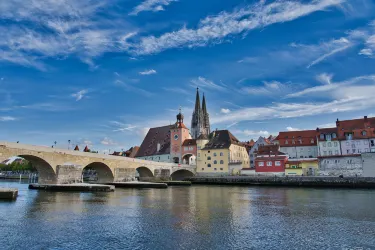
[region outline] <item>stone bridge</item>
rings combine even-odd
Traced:
[[[98,177],[98,183],[107,183],[127,181],[134,179],[137,172],[140,178],[170,178],[174,181],[195,175],[195,167],[170,163],[149,161],[131,158],[86,152],[82,152],[41,146],[30,145],[0,141],[0,162],[13,157],[20,157],[30,161],[37,170],[39,175],[38,182],[45,184],[81,182],[82,178],[82,171],[87,168],[96,170]]]

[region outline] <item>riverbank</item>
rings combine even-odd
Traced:
[[[113,192],[116,188],[112,185],[91,184],[84,183],[80,183],[78,184],[29,184],[29,189],[44,190],[54,191],[69,192]]]
[[[267,176],[262,177],[234,176],[230,176],[226,177],[193,177],[185,179],[193,184],[218,185],[234,185],[257,186],[274,186],[297,187],[329,188],[366,188],[375,189],[375,178],[371,177],[345,177],[343,178],[337,177],[270,177],[272,176],[266,177]]]

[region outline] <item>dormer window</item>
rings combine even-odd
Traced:
[[[326,135],[326,140],[331,140],[331,135],[329,134]]]
[[[320,139],[324,140],[324,134],[320,134]]]
[[[332,133],[332,138],[337,138],[337,137],[336,133]]]
[[[366,136],[367,134],[367,132],[366,131],[362,131],[362,136]]]

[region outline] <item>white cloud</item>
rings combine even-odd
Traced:
[[[88,90],[81,90],[76,93],[71,94],[71,96],[75,98],[77,102],[78,101],[82,100],[88,92]]]
[[[214,82],[203,77],[199,76],[198,78],[194,79],[191,80],[191,86],[196,87],[200,87],[204,89],[220,90],[221,91],[225,90],[225,87],[218,84],[215,84]]]
[[[214,16],[209,16],[200,21],[196,29],[191,29],[184,27],[180,30],[164,34],[158,37],[153,36],[143,37],[133,50],[137,54],[151,54],[156,53],[173,48],[206,46],[213,43],[222,43],[229,35],[237,35],[247,31],[265,27],[277,23],[286,22],[291,21],[310,14],[314,12],[324,10],[328,8],[336,6],[345,0],[317,0],[309,3],[302,3],[295,1],[278,1],[267,4],[263,1],[259,3],[243,8],[234,10],[233,12],[222,12]]]
[[[107,137],[105,137],[99,142],[103,145],[107,145],[111,146],[113,145],[117,145],[117,143],[113,141],[113,140]]]
[[[260,131],[250,130],[244,129],[246,130],[231,130],[232,133],[240,140],[245,141],[251,139],[256,139],[260,137],[260,136],[265,137],[267,137],[271,134],[267,131],[261,130]]]
[[[291,127],[292,126],[288,126],[286,129],[288,130],[286,131],[299,131],[302,129]]]
[[[242,59],[236,62],[240,63],[255,63],[259,60],[255,57],[246,57]]]
[[[323,102],[284,103],[272,103],[271,105],[262,107],[250,107],[238,109],[228,114],[223,115],[213,116],[211,120],[213,124],[228,123],[253,120],[262,120],[284,118],[289,118],[310,116],[351,111],[359,111],[375,107],[375,100],[373,97],[373,93],[375,93],[375,76],[361,76],[349,79],[338,84],[336,83],[315,87],[321,89],[306,89],[309,91],[302,91],[297,96],[309,93],[320,93],[324,92],[330,100]],[[324,91],[320,88],[331,86],[334,85],[334,91]]]
[[[168,6],[169,4],[173,2],[177,2],[179,0],[146,0],[134,8],[132,12],[128,15],[138,15],[140,12],[149,11],[155,12],[164,11],[164,6]]]
[[[0,121],[3,122],[9,121],[13,121],[18,120],[14,117],[8,116],[0,116]]]
[[[138,73],[141,75],[150,75],[155,74],[158,72],[156,70],[152,69],[150,70],[146,70]]]
[[[362,49],[359,53],[359,55],[372,56],[373,54],[373,53],[372,49]]]
[[[221,111],[221,113],[227,114],[231,112],[231,110],[230,109],[222,108]]]
[[[350,79],[342,82],[332,83],[330,78],[325,75],[324,77],[323,75],[323,80],[329,80],[330,84],[321,85],[308,88],[298,92],[290,94],[287,95],[288,98],[293,97],[297,97],[306,95],[310,94],[330,94],[331,91],[336,90],[355,83],[368,82],[373,83],[375,80],[375,75],[362,76],[353,78]],[[322,75],[318,76],[319,80],[322,80]]]
[[[333,77],[333,74],[323,73],[319,75],[316,78],[317,80],[323,84],[331,84],[331,81]]]
[[[131,124],[126,124],[116,121],[111,121],[110,123],[114,126],[113,131],[114,132],[119,132],[132,131],[136,128],[138,127]]]
[[[285,83],[282,83],[278,81],[262,81],[263,85],[259,86],[245,87],[242,88],[243,91],[251,95],[255,95],[259,96],[262,95],[266,95],[270,96],[271,95],[275,95],[279,96],[281,95],[285,95],[293,91],[298,87],[301,85],[299,84],[289,82]]]
[[[128,79],[123,81],[121,80],[116,80],[114,83],[115,85],[123,88],[123,89],[127,91],[132,92],[143,95],[144,96],[148,97],[153,95],[154,94],[146,90],[133,86],[132,84],[138,80],[134,79]]]

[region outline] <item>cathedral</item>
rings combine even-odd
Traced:
[[[207,110],[205,97],[203,94],[202,106],[200,102],[200,97],[199,90],[197,88],[195,108],[192,115],[191,127],[191,131],[184,125],[184,117],[180,110],[176,117],[176,123],[160,127],[152,128],[149,130],[140,147],[135,158],[160,162],[169,162],[192,165],[196,165],[197,147],[197,138],[208,138],[210,131],[209,115]]]
[[[210,128],[209,115],[207,111],[206,102],[204,94],[203,95],[202,107],[200,101],[199,89],[197,88],[195,107],[195,108],[192,115],[191,130],[191,135],[193,139],[197,139],[200,135],[207,136],[210,134]]]

